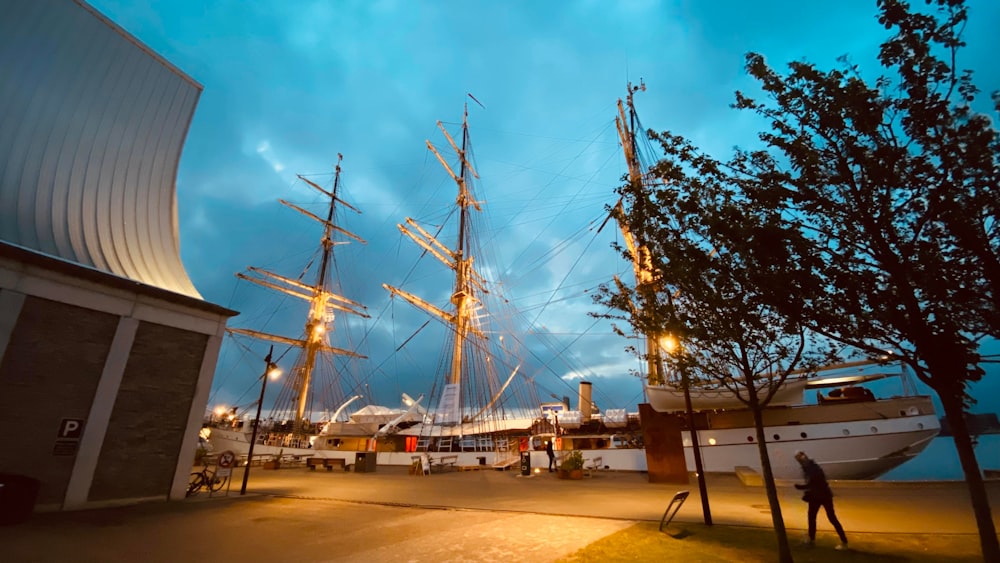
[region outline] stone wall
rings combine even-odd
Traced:
[[[61,503],[72,471],[75,455],[65,455],[55,451],[62,418],[87,419],[118,322],[117,316],[44,299],[26,296],[5,353],[0,362],[0,419],[5,429],[4,447],[0,449],[0,469],[6,472],[23,473],[42,480],[39,503]]]
[[[128,360],[102,447],[98,466],[88,500],[106,500],[115,498],[154,496],[168,490],[173,478],[173,468],[182,461],[191,466],[193,455],[180,460],[182,440],[186,431],[187,415],[194,395],[209,336],[151,323],[140,323]]]

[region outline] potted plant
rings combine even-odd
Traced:
[[[584,460],[581,451],[574,450],[565,456],[560,466],[559,477],[565,479],[582,479],[583,475]]]

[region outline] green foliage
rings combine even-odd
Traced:
[[[772,125],[759,136],[769,147],[769,154],[739,153],[733,164],[746,194],[776,207],[822,259],[813,273],[817,282],[791,294],[793,302],[804,303],[814,327],[876,357],[890,348],[945,399],[972,401],[965,393],[965,383],[983,377],[978,350],[981,335],[1000,336],[997,289],[1000,284],[1000,178],[1000,138],[987,116],[971,111],[977,92],[970,73],[953,67],[968,12],[962,1],[930,2],[932,13],[922,13],[897,0],[883,0],[879,22],[895,33],[881,47],[879,61],[894,78],[882,77],[869,86],[858,67],[841,58],[842,68],[824,71],[807,62],[791,62],[785,75],[771,68],[760,54],[748,54],[745,66],[767,95],[762,102],[738,92],[735,107],[756,112]]]
[[[796,303],[814,329],[877,358],[890,350],[938,394],[952,428],[980,531],[984,560],[1000,560],[1000,548],[980,472],[963,414],[974,402],[966,387],[984,376],[979,348],[983,336],[1000,337],[1000,137],[988,116],[972,110],[978,93],[969,71],[955,67],[968,14],[964,0],[928,0],[923,12],[902,0],[879,0],[879,22],[893,34],[880,46],[879,63],[889,72],[869,85],[858,67],[841,58],[842,68],[824,71],[807,62],[790,63],[784,75],[771,68],[760,54],[748,54],[745,66],[766,94],[763,102],[738,92],[735,107],[755,112],[771,125],[760,137],[768,151],[738,152],[731,165],[743,195],[772,205],[821,260],[810,275],[816,281],[792,290],[784,301]]]
[[[584,459],[582,453],[578,450],[573,450],[566,455],[561,464],[560,468],[567,471],[584,469]]]
[[[880,47],[879,62],[886,72],[869,84],[859,66],[842,57],[839,68],[825,70],[805,61],[790,62],[784,72],[773,69],[761,54],[748,53],[745,67],[764,93],[760,100],[738,91],[734,108],[756,112],[770,127],[758,135],[765,149],[739,150],[726,162],[705,155],[684,138],[670,133],[649,134],[662,147],[665,157],[650,170],[656,181],[631,181],[620,189],[623,203],[614,216],[636,236],[635,252],[621,249],[626,256],[651,260],[653,275],[630,288],[616,280],[616,287],[603,287],[598,300],[624,312],[619,317],[647,335],[672,331],[685,345],[685,356],[672,361],[680,368],[720,377],[723,384],[751,388],[763,378],[771,385],[803,358],[810,333],[817,333],[874,357],[903,361],[938,394],[953,430],[980,529],[984,558],[1000,560],[1000,551],[980,473],[962,413],[973,402],[966,385],[984,377],[978,345],[984,336],[1000,337],[1000,138],[989,117],[973,110],[978,92],[970,72],[955,67],[968,12],[964,0],[930,0],[916,9],[903,0],[879,0],[879,21],[891,34]]]

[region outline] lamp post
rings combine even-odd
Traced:
[[[273,345],[272,345],[265,359],[266,365],[264,373],[261,377],[262,381],[260,397],[258,403],[256,417],[252,431],[251,442],[249,448],[240,494],[245,495],[249,476],[253,453],[260,421],[262,408],[268,377],[277,375],[277,367],[272,361]]]
[[[698,481],[704,521],[706,525],[712,526],[712,518],[709,503],[697,432],[694,425],[693,408],[690,393],[690,379],[682,363],[679,370],[684,395],[687,420],[694,457],[696,473]],[[671,353],[679,347],[679,343],[671,336],[667,336],[662,343],[664,350]]]

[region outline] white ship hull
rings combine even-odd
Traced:
[[[796,480],[801,478],[801,468],[794,458],[795,451],[805,451],[822,466],[829,479],[852,480],[873,479],[919,455],[940,432],[940,424],[928,397],[902,397],[871,402],[830,405],[810,405],[765,409],[765,433],[773,473],[776,479]],[[704,472],[709,473],[735,473],[741,466],[762,474],[755,430],[746,411],[707,413],[709,428],[697,431]],[[479,465],[509,467],[517,462],[519,454],[514,443],[498,450],[484,447],[495,443],[466,436],[463,441],[455,440],[455,451],[428,451],[432,459],[446,458],[455,466]],[[580,448],[589,466],[599,457],[603,468],[620,471],[646,471],[648,467],[644,448],[609,447],[600,449]],[[355,463],[355,454],[367,451],[360,449],[338,449],[322,443],[309,448],[277,444],[258,443],[254,449],[254,456],[306,456],[344,459],[347,465]],[[249,432],[213,428],[209,441],[214,452],[229,450],[245,456],[249,449]],[[377,451],[377,465],[410,466],[419,452]],[[695,466],[689,431],[682,432],[687,470],[694,473]],[[533,450],[530,455],[532,469],[546,468],[549,462],[544,451]],[[564,436],[564,450],[571,448],[572,433]]]
[[[800,465],[793,459],[796,451],[805,451],[820,464],[829,479],[866,480],[875,478],[919,455],[940,432],[940,424],[929,397],[901,397],[868,402],[765,408],[765,436],[773,473],[776,479],[796,480],[802,477]],[[757,438],[750,413],[745,410],[699,413],[707,427],[697,431],[703,470],[707,473],[735,473],[741,466],[762,474]],[[601,466],[611,470],[647,471],[645,449],[630,447],[610,447],[623,441],[609,438],[602,441],[610,446],[602,449],[579,448],[590,465],[599,457]],[[688,472],[696,471],[689,430],[681,433]],[[532,467],[548,467],[546,453],[537,449],[531,453]],[[560,442],[563,450],[573,449],[574,434],[566,433]]]
[[[517,446],[512,444],[505,448],[502,443],[467,437],[462,441],[456,441],[456,445],[463,448],[462,451],[435,451],[427,452],[433,459],[448,458],[449,465],[462,466],[484,465],[508,468],[518,460]],[[341,449],[336,446],[324,443],[326,438],[337,439],[332,436],[316,436],[316,447],[304,447],[292,445],[257,443],[254,448],[254,458],[283,457],[304,457],[343,459],[347,466],[355,463],[357,453],[371,453],[366,449]],[[251,434],[246,432],[213,427],[208,442],[213,453],[232,451],[238,456],[248,456]],[[377,465],[396,466],[409,466],[421,452],[390,451],[376,451],[376,461]],[[484,444],[499,445],[499,449],[484,449]]]
[[[768,444],[768,450],[775,479],[798,480],[802,478],[802,469],[793,458],[796,450],[806,451],[817,458],[829,479],[846,480],[867,480],[874,479],[917,456],[937,434],[936,430],[835,438],[829,440],[811,439]],[[707,473],[735,473],[740,466],[762,475],[759,452],[756,443],[745,443],[746,432],[753,429],[733,429],[724,431],[698,431],[703,470]],[[622,471],[647,471],[645,450],[641,448],[618,448],[614,449],[581,449],[588,468],[596,458],[601,458],[601,468]],[[693,451],[689,438],[684,438],[686,469],[691,473],[696,472]],[[547,468],[548,461],[545,451],[533,451],[531,455],[532,468]],[[824,425],[811,425],[796,428],[818,434],[822,432]],[[744,443],[725,443],[725,438],[744,439]],[[710,437],[716,437],[716,445],[707,445]]]
[[[794,453],[800,449],[817,461],[830,479],[873,479],[919,454],[940,431],[940,424],[929,397],[915,396],[860,402],[769,408],[764,411],[765,436],[774,476],[780,479],[798,479],[801,475],[800,465],[794,460]],[[707,413],[708,429],[698,430],[704,469],[708,472],[733,472],[738,465],[761,471],[755,431],[750,413],[744,410]],[[684,435],[685,445],[689,446],[689,436]],[[689,456],[688,467],[693,470],[692,464]]]
[[[778,479],[801,479],[802,468],[794,458],[795,451],[805,451],[820,464],[829,479],[874,479],[918,455],[939,432],[939,421],[934,414],[901,418],[822,423],[788,426],[770,426],[765,429],[768,440],[776,436],[792,437],[766,443],[774,476]],[[734,473],[737,467],[748,467],[760,474],[762,470],[757,442],[749,442],[749,437],[754,436],[754,428],[735,428],[731,429],[698,431],[698,435],[703,467],[706,472]],[[684,440],[687,467],[690,472],[695,470],[690,438],[686,433]]]
[[[251,433],[240,430],[232,430],[221,428],[211,428],[211,433],[207,441],[213,454],[225,451],[231,451],[240,456],[246,456],[249,452]],[[254,448],[254,456],[299,455],[297,456],[312,455],[319,457],[338,457],[336,456],[324,455],[319,451],[309,447],[302,447],[298,445],[285,445],[276,442],[270,443],[265,442],[256,444]]]

